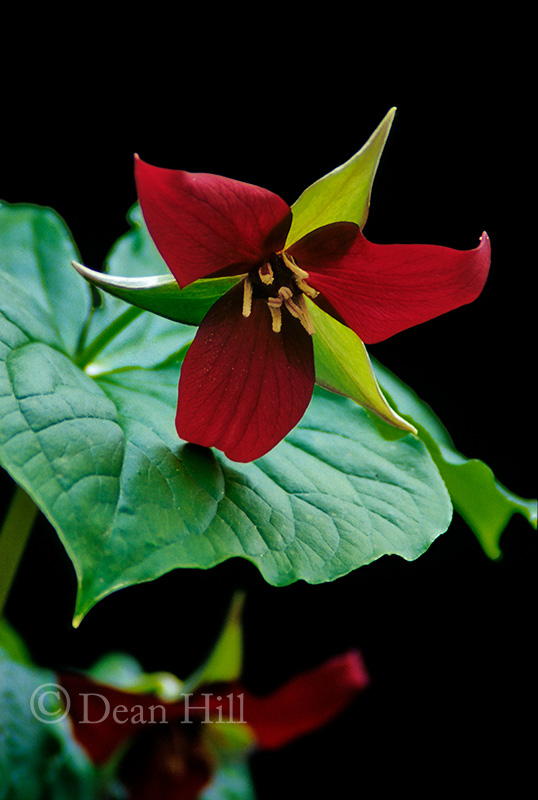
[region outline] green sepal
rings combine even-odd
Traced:
[[[353,331],[319,309],[312,301],[307,300],[315,331],[313,339],[316,376],[316,383],[333,392],[348,397],[379,417],[385,422],[405,432],[417,433],[416,428],[409,422],[397,414],[390,406],[383,395],[375,377],[367,351],[362,341]]]
[[[199,325],[209,309],[220,297],[237,283],[241,276],[226,277],[211,279],[202,279],[181,290],[172,275],[157,275],[145,277],[124,277],[98,272],[76,262],[72,262],[73,267],[92,285],[130,304],[168,319],[190,325]]]
[[[286,248],[310,232],[320,227],[331,223],[345,221],[354,222],[362,229],[367,220],[372,186],[378,166],[392,123],[396,109],[392,108],[362,148],[346,162],[315,182],[304,191],[292,206],[293,220],[287,239]]]

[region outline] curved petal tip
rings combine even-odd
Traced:
[[[489,272],[491,249],[488,233],[483,232],[478,246],[468,251],[433,245],[379,245],[369,242],[359,231],[352,245],[342,256],[317,262],[311,270],[308,263],[298,263],[310,273],[310,282],[325,298],[343,321],[367,344],[379,342],[401,331],[427,321],[473,301],[478,297],[484,286]]]

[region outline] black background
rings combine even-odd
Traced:
[[[143,47],[117,70],[101,73],[112,43],[104,40],[90,51],[68,49],[36,60],[31,79],[14,68],[5,93],[0,166],[0,198],[47,205],[59,212],[72,231],[87,266],[100,267],[111,244],[126,230],[125,214],[136,199],[132,170],[133,152],[155,165],[222,174],[270,188],[291,204],[306,186],[356,153],[393,104],[398,109],[374,187],[366,236],[378,243],[419,242],[474,248],[483,229],[491,236],[493,256],[489,282],[475,303],[369,349],[431,404],[466,455],[484,459],[509,488],[527,498],[535,493],[529,453],[534,446],[534,402],[529,391],[532,281],[534,269],[526,226],[530,138],[527,133],[527,97],[518,66],[491,68],[492,49],[463,62],[466,69],[438,74],[425,57],[414,72],[402,76],[403,62],[382,51],[391,78],[379,79],[379,61],[362,59],[359,44],[344,57],[336,46],[330,55],[289,41],[286,56],[256,42],[241,50],[224,41],[209,60],[206,44],[186,57],[179,34],[174,52],[151,60]],[[514,517],[502,539],[503,561],[488,561],[470,530],[456,516],[450,529],[415,563],[388,556],[329,585],[270,588],[251,565],[236,559],[209,571],[175,571],[154,582],[124,590],[102,601],[75,631],[70,627],[75,595],[74,572],[53,530],[41,519],[33,534],[8,605],[8,617],[24,635],[37,662],[45,666],[86,668],[102,653],[121,649],[137,655],[146,670],[168,670],[184,676],[200,662],[214,637],[234,588],[245,588],[245,682],[263,693],[300,671],[353,646],[361,649],[372,678],[372,687],[334,723],[274,754],[258,753],[252,763],[260,800],[273,797],[326,796],[381,796],[393,789],[483,783],[504,773],[516,779],[525,761],[530,695],[532,576],[536,551],[533,531],[521,517]],[[447,49],[448,66],[461,63],[470,41],[461,41],[457,55]]]

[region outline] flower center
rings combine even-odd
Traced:
[[[243,307],[242,314],[246,317],[250,316],[253,299],[261,299],[266,301],[272,320],[272,330],[277,333],[281,331],[282,323],[282,308],[287,309],[290,314],[299,320],[308,333],[314,334],[314,326],[304,296],[315,298],[319,293],[307,284],[308,273],[298,267],[293,258],[283,251],[271,254],[268,260],[258,267],[253,268],[244,280]]]

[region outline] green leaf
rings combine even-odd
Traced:
[[[535,529],[537,525],[537,500],[524,499],[511,492],[498,482],[490,468],[483,462],[477,459],[468,459],[456,449],[447,431],[429,406],[417,397],[415,392],[379,363],[374,361],[374,368],[384,391],[398,410],[415,424],[421,438],[428,448],[446,484],[454,507],[472,529],[486,554],[493,559],[501,557],[500,538],[513,514],[518,513],[524,516]]]
[[[375,377],[366,348],[358,336],[350,329],[334,319],[308,300],[309,310],[314,324],[315,334],[313,338],[315,359],[316,383],[329,390],[350,398],[379,417],[387,423],[406,432],[417,433],[415,427],[394,412],[387,402],[380,389]]]
[[[293,220],[286,244],[287,247],[313,230],[333,222],[346,221],[354,222],[363,228],[368,216],[371,190],[377,169],[392,123],[396,109],[392,108],[363,147],[345,163],[318,180],[304,191],[292,206]]]
[[[416,559],[448,525],[452,513],[447,492],[424,445],[412,435],[390,443],[381,437],[367,413],[348,400],[319,390],[301,424],[267,456],[251,464],[235,464],[216,452],[180,443],[174,423],[181,352],[174,355],[178,343],[184,344],[184,327],[163,318],[129,309],[119,322],[108,315],[107,306],[94,310],[83,347],[71,360],[55,330],[49,331],[50,311],[31,305],[22,268],[16,281],[8,276],[0,293],[0,461],[54,525],[75,567],[79,582],[76,623],[97,601],[120,588],[153,579],[177,567],[209,568],[233,556],[254,562],[268,582],[281,586],[301,579],[313,583],[332,580],[389,552]],[[49,268],[70,274],[70,266],[56,261]]]

